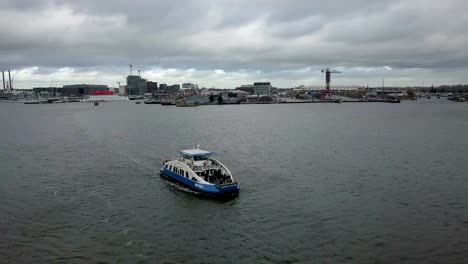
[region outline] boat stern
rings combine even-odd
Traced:
[[[218,186],[219,194],[238,194],[239,190],[239,185],[237,182],[234,182],[230,183],[222,184]]]

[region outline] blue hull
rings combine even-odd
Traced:
[[[239,190],[239,186],[237,183],[230,185],[222,186],[218,186],[209,184],[205,184],[194,181],[190,179],[177,174],[163,167],[160,170],[161,174],[172,180],[185,186],[197,192],[212,195],[221,195],[219,196],[228,195],[234,195],[238,194]]]

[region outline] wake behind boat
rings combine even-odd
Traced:
[[[209,157],[214,153],[198,148],[187,149],[179,151],[182,156],[182,159],[166,160],[160,169],[161,175],[167,178],[185,186],[195,191],[206,194],[219,196],[230,195],[237,195],[239,191],[239,184],[235,181],[227,167],[219,161]]]

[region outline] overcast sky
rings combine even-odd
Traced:
[[[408,0],[404,1],[368,0],[328,1],[300,0],[240,0],[236,1],[208,0],[136,0],[132,1],[114,0],[0,0],[0,22],[3,26],[0,41],[0,69],[12,69],[16,88],[84,83],[116,85],[119,81],[123,83],[129,72],[128,64],[134,64],[135,71],[140,68],[142,77],[162,83],[176,83],[191,82],[207,87],[231,88],[256,81],[271,81],[275,87],[291,87],[299,85],[322,85],[325,81],[319,69],[330,67],[344,72],[333,76],[333,84],[368,85],[380,85],[385,77],[385,84],[402,86],[451,84],[468,83],[468,0]]]

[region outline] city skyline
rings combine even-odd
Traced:
[[[320,70],[329,67],[343,71],[333,77],[332,84],[380,86],[384,77],[388,86],[422,86],[467,83],[468,53],[464,46],[468,38],[468,17],[465,13],[468,3],[460,0],[452,0],[443,2],[411,0],[405,1],[380,1],[360,0],[341,3],[316,1],[243,1],[232,2],[210,1],[180,1],[173,3],[169,1],[141,1],[134,3],[123,1],[59,1],[22,0],[0,2],[0,21],[3,25],[2,40],[0,44],[0,65],[3,70],[12,70],[14,88],[31,88],[37,86],[57,86],[76,83],[90,83],[116,86],[117,81],[123,83],[129,73],[128,64],[134,64],[134,75],[138,69],[144,78],[162,83],[179,83],[192,82],[204,87],[232,88],[257,81],[270,81],[278,87],[292,87],[302,85],[324,85],[324,77]]]

